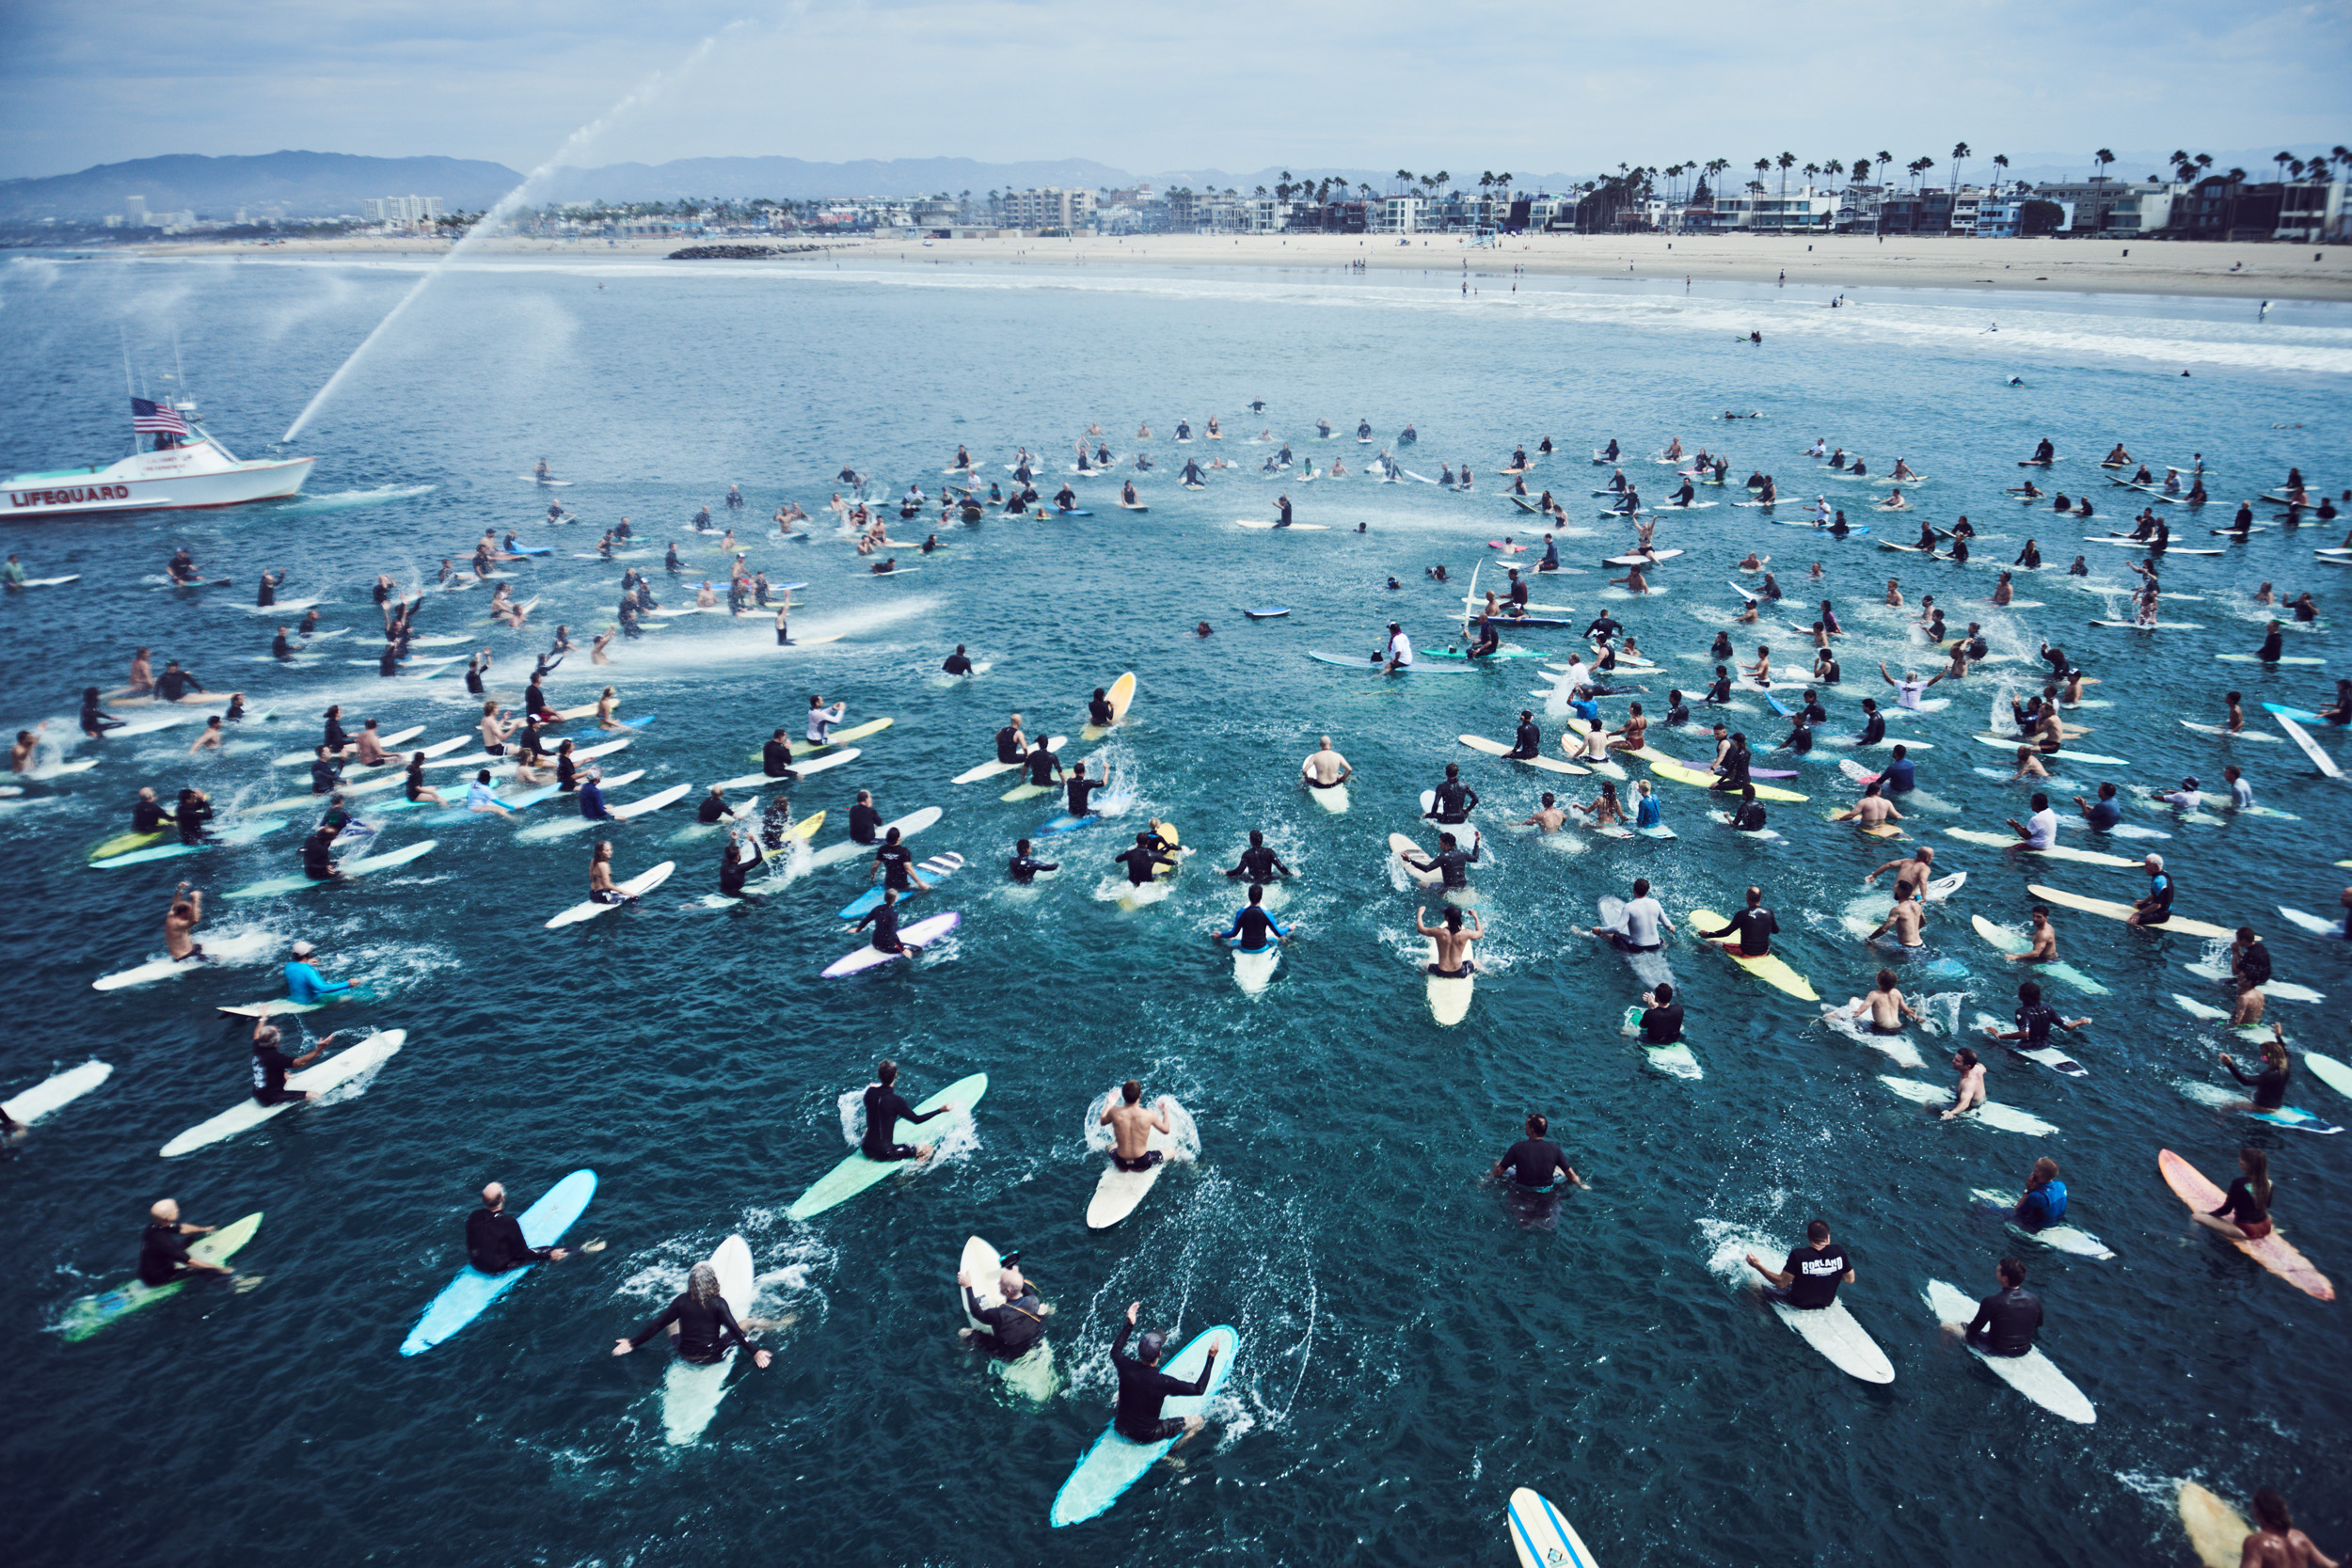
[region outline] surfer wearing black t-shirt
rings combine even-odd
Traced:
[[[1820,1310],[1834,1305],[1839,1284],[1854,1282],[1855,1275],[1849,1253],[1832,1241],[1830,1227],[1818,1218],[1807,1225],[1807,1243],[1791,1250],[1781,1272],[1768,1268],[1752,1253],[1745,1255],[1745,1262],[1771,1282],[1762,1292],[1770,1298],[1798,1310]]]
[[[1559,1146],[1546,1137],[1548,1119],[1540,1115],[1530,1115],[1525,1122],[1526,1136],[1510,1147],[1491,1170],[1491,1178],[1501,1180],[1507,1171],[1518,1187],[1532,1191],[1549,1191],[1558,1176],[1579,1188],[1586,1185],[1567,1162]]]

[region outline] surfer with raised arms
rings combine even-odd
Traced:
[[[202,893],[183,880],[178,885],[164,921],[164,938],[168,957],[177,962],[203,962],[206,958],[199,943],[194,940],[193,932],[203,917]]]
[[[1164,1418],[1161,1414],[1164,1400],[1170,1396],[1197,1397],[1206,1393],[1214,1378],[1217,1351],[1209,1350],[1199,1379],[1187,1384],[1157,1369],[1165,1352],[1165,1336],[1157,1330],[1146,1331],[1137,1340],[1137,1354],[1129,1356],[1125,1349],[1142,1304],[1132,1302],[1112,1341],[1110,1355],[1120,1384],[1114,1429],[1130,1442],[1152,1445],[1173,1438],[1179,1447],[1206,1424],[1201,1417]]]
[[[866,1125],[860,1148],[866,1158],[879,1162],[928,1161],[935,1151],[936,1145],[909,1146],[894,1142],[895,1127],[901,1120],[916,1125],[948,1114],[955,1108],[947,1105],[918,1115],[895,1089],[898,1069],[896,1061],[885,1059],[877,1064],[877,1082],[867,1086],[863,1095]]]
[[[1263,831],[1251,830],[1248,844],[1240,854],[1237,865],[1222,872],[1228,878],[1247,877],[1251,883],[1272,883],[1277,877],[1287,878],[1296,876],[1264,842]]]
[[[1425,922],[1425,907],[1416,906],[1416,927],[1419,933],[1432,940],[1434,958],[1424,965],[1427,974],[1438,978],[1465,978],[1475,972],[1471,944],[1484,938],[1483,923],[1475,911],[1468,912],[1469,927],[1464,929],[1465,911],[1457,907],[1445,908],[1441,924],[1434,927]]]
[[[755,1366],[764,1370],[771,1363],[771,1352],[751,1346],[721,1288],[716,1269],[707,1260],[695,1263],[690,1272],[687,1290],[675,1298],[668,1307],[633,1336],[617,1339],[612,1353],[616,1356],[628,1354],[665,1329],[673,1331],[676,1357],[692,1366],[719,1365],[730,1341],[750,1353]]]
[[[1781,1271],[1771,1270],[1752,1253],[1745,1254],[1744,1261],[1769,1282],[1761,1293],[1795,1310],[1824,1310],[1835,1304],[1839,1285],[1854,1282],[1856,1276],[1850,1255],[1833,1241],[1828,1223],[1816,1218],[1807,1225],[1805,1243],[1790,1251]]]

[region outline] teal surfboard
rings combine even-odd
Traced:
[[[458,1333],[537,1267],[530,1264],[491,1276],[469,1265],[435,1297],[399,1349],[404,1357],[419,1354]],[[526,1243],[533,1247],[553,1246],[589,1206],[597,1185],[594,1170],[582,1169],[569,1174],[516,1217]]]
[[[1108,1427],[1070,1474],[1052,1504],[1049,1521],[1056,1528],[1080,1523],[1107,1512],[1153,1465],[1176,1445],[1173,1438],[1151,1444],[1135,1443]],[[1232,1326],[1221,1324],[1203,1330],[1163,1364],[1162,1370],[1172,1377],[1188,1381],[1199,1377],[1211,1349],[1218,1352],[1216,1368],[1206,1391],[1200,1396],[1170,1396],[1163,1402],[1163,1416],[1173,1419],[1199,1414],[1228,1380],[1238,1351],[1238,1333]]]
[[[135,1279],[114,1289],[75,1301],[66,1311],[59,1329],[70,1343],[85,1340],[122,1316],[179,1293],[188,1282],[178,1280],[152,1287]],[[196,1260],[211,1263],[223,1263],[251,1240],[264,1216],[257,1211],[189,1244],[189,1256]]]
[[[856,1150],[802,1195],[787,1211],[792,1219],[805,1220],[850,1199],[898,1171],[914,1168],[916,1163],[874,1161]],[[951,1105],[967,1117],[988,1087],[988,1075],[979,1072],[946,1086],[914,1107],[918,1115]],[[900,1119],[893,1132],[895,1143],[936,1142],[939,1133],[954,1124],[952,1117],[918,1125]]]

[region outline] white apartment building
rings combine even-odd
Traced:
[[[439,219],[443,214],[443,198],[412,196],[367,199],[363,203],[364,215],[371,221],[392,223],[418,223]]]
[[[1057,229],[1073,230],[1092,227],[1095,211],[1095,197],[1090,190],[1046,187],[1007,193],[1003,199],[1007,226],[1026,229]]]
[[[1419,232],[1422,225],[1422,211],[1425,204],[1422,198],[1409,196],[1392,196],[1377,199],[1376,232],[1401,235]]]

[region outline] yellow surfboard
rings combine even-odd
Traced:
[[[1133,700],[1136,688],[1136,678],[1131,671],[1120,674],[1105,690],[1105,698],[1112,711],[1114,727],[1123,718]],[[1089,722],[1080,732],[1082,740],[1097,740],[1108,734],[1111,726],[1100,726]]]
[[[1820,999],[1808,981],[1775,956],[1750,958],[1740,953],[1734,942],[1719,941],[1710,943],[1727,954],[1743,970],[1767,984],[1801,999],[1817,1002]],[[1724,917],[1707,910],[1692,910],[1685,916],[1694,931],[1707,927],[1724,927],[1729,924]]]
[[[1655,775],[1677,782],[1711,790],[1721,781],[1718,775],[1694,769],[1675,762],[1653,757],[1649,762]],[[1809,799],[1806,795],[1757,783],[1754,784],[1756,799],[1787,802],[1804,802]],[[1726,797],[1738,799],[1737,791],[1721,791]]]

